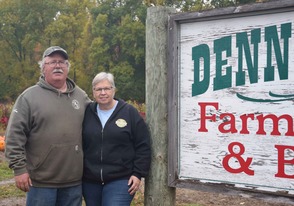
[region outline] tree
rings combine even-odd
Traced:
[[[48,46],[59,45],[65,48],[69,53],[71,65],[69,76],[75,80],[87,93],[91,95],[91,81],[99,71],[114,72],[118,89],[117,96],[122,97],[126,100],[135,100],[141,102],[145,102],[145,27],[147,7],[162,5],[177,8],[179,12],[184,11],[198,11],[208,9],[254,2],[255,0],[159,0],[87,0],[0,0],[0,7],[0,58],[0,101],[10,101],[14,99],[26,88],[36,82],[39,75],[38,60],[42,58],[42,53]]]
[[[211,0],[211,2],[210,2],[214,9],[215,8],[219,8],[224,7],[235,6],[244,4],[257,2],[259,0]]]
[[[70,58],[71,66],[70,75],[76,83],[80,80],[77,75],[77,73],[82,74],[83,69],[79,67],[81,59],[80,56],[81,55],[80,46],[82,43],[82,39],[84,30],[84,26],[89,22],[90,16],[89,10],[94,7],[94,3],[89,0],[82,0],[84,1],[76,0],[68,0],[62,10],[60,10],[53,21],[46,27],[45,31],[47,42],[49,42],[49,45],[59,45],[66,49],[69,54]]]
[[[90,47],[91,54],[89,62],[93,67],[95,74],[101,71],[114,72],[116,84],[120,87],[117,92],[117,96],[122,97],[127,100],[130,99],[135,99],[141,102],[145,102],[145,86],[144,82],[145,70],[145,24],[147,7],[142,4],[142,2],[135,0],[130,0],[126,1],[122,0],[106,0],[102,1],[98,1],[98,6],[91,11],[93,23],[92,32],[93,41]]]
[[[0,94],[3,100],[15,99],[16,96],[28,86],[36,81],[36,71],[38,68],[36,61],[40,56],[39,46],[42,41],[43,31],[46,25],[51,21],[52,21],[60,6],[62,1],[57,1],[53,2],[48,0],[47,1],[31,0],[2,0],[0,3],[0,43],[1,41],[0,55],[2,60],[0,63],[0,72],[5,75],[0,78],[1,85],[5,85],[5,89],[0,87]]]

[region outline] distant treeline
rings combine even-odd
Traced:
[[[44,50],[50,45],[59,45],[68,51],[71,64],[70,77],[91,96],[91,82],[96,73],[103,71],[114,73],[117,90],[117,96],[126,100],[134,100],[140,102],[145,102],[145,22],[148,7],[161,5],[177,7],[179,11],[195,11],[255,2],[255,0],[213,0],[209,1],[201,0],[188,1],[178,0],[86,0],[0,0],[0,102],[12,102],[23,90],[37,82],[40,72],[38,64]]]

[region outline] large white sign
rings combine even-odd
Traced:
[[[212,19],[193,21],[178,24],[177,63],[177,127],[178,144],[177,149],[177,179],[182,180],[198,180],[203,183],[221,183],[231,185],[237,188],[244,188],[290,195],[294,195],[294,68],[294,9],[288,11],[255,14]]]

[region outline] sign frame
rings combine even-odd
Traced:
[[[256,190],[252,187],[248,187],[242,188],[236,187],[232,184],[209,182],[205,182],[195,179],[183,179],[179,178],[179,146],[180,142],[179,131],[179,83],[180,79],[179,70],[180,27],[182,24],[189,23],[220,19],[240,18],[250,16],[270,14],[294,11],[294,2],[291,0],[279,0],[270,2],[249,4],[237,7],[231,7],[200,12],[183,13],[173,14],[169,15],[168,30],[168,90],[168,136],[169,140],[168,147],[168,186],[175,187],[193,189],[210,192],[214,192],[234,194],[238,194],[242,192],[255,196],[272,197],[273,195],[284,198],[289,198],[293,200],[294,196],[281,192],[273,192]]]

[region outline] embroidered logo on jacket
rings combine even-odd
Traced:
[[[79,108],[80,110],[80,105],[78,101],[74,99],[73,101],[72,99],[72,104],[73,108],[78,110]]]
[[[115,123],[118,127],[123,128],[123,127],[127,126],[127,122],[123,119],[118,119]]]

